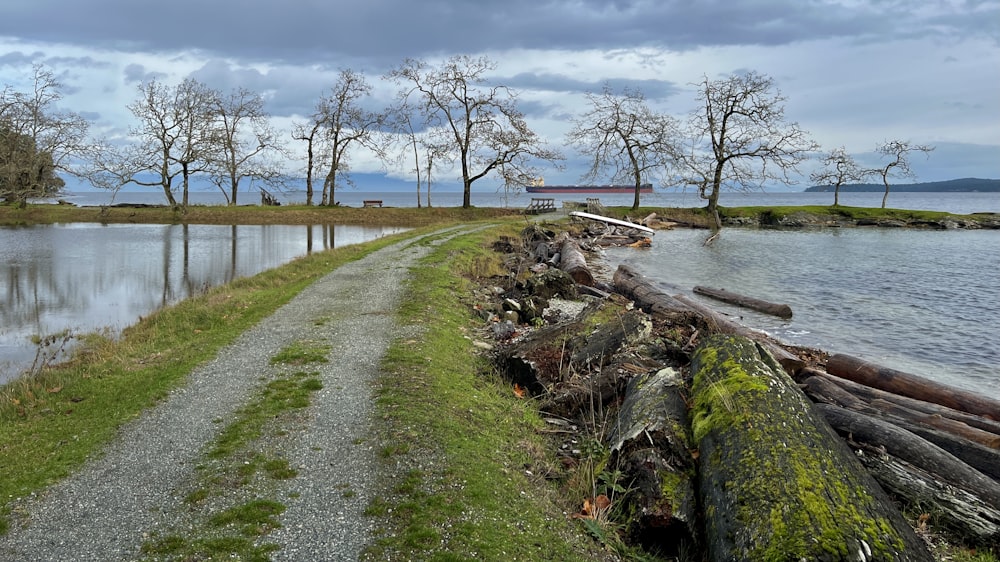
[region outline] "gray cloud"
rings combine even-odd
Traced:
[[[645,45],[681,51],[709,45],[774,45],[836,37],[890,36],[938,32],[943,27],[997,37],[995,4],[980,2],[977,9],[950,10],[921,17],[922,2],[869,3],[851,8],[832,1],[755,0],[736,2],[725,0],[620,0],[612,3],[604,0],[482,0],[477,2],[390,0],[374,0],[363,3],[244,0],[175,0],[169,3],[153,4],[131,0],[100,0],[84,2],[34,0],[30,9],[5,7],[0,14],[0,34],[47,42],[82,43],[118,49],[124,45],[137,50],[160,51],[199,49],[218,54],[274,61],[324,61],[337,66],[339,58],[349,58],[350,67],[365,61],[381,69],[407,56],[422,57],[445,52],[481,52],[511,48],[548,49],[606,49]]]
[[[563,127],[581,113],[584,93],[599,92],[606,82],[615,91],[638,89],[654,104],[684,113],[694,107],[692,82],[752,70],[769,74],[788,99],[789,117],[816,134],[821,142],[865,151],[875,140],[902,135],[933,145],[935,139],[992,143],[987,124],[997,122],[1000,106],[987,93],[999,89],[1000,1],[968,0],[959,3],[918,0],[566,0],[370,0],[363,2],[180,0],[157,4],[133,0],[34,0],[0,5],[1,86],[30,74],[31,64],[48,64],[76,97],[74,109],[100,118],[103,126],[127,130],[127,104],[134,96],[135,84],[153,79],[171,81],[190,76],[224,92],[243,87],[264,95],[268,111],[277,118],[308,114],[344,67],[366,75],[378,91],[367,103],[375,111],[389,104],[396,87],[379,82],[379,76],[408,57],[430,59],[458,54],[489,54],[502,68],[489,80],[521,91],[520,108],[530,120],[552,128],[541,133],[557,143]],[[982,143],[983,149],[936,151],[930,163],[949,175],[971,169],[997,178],[997,145]],[[586,165],[570,159],[570,169]]]

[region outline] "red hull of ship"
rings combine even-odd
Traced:
[[[598,186],[530,186],[525,188],[528,193],[578,193],[589,194],[612,193],[631,194],[635,192],[635,186],[626,186],[616,185]],[[652,193],[653,189],[651,185],[644,185],[640,187],[640,193]]]

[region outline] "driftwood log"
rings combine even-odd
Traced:
[[[614,456],[616,466],[620,466],[630,486],[625,501],[630,512],[636,514],[629,521],[627,533],[633,540],[664,556],[676,556],[683,548],[698,552],[702,545],[696,493],[696,474],[685,393],[685,384],[679,373],[670,367],[654,373],[635,376],[628,383],[616,421],[610,428],[606,441]]]
[[[715,335],[702,342],[692,358],[693,391],[693,437],[700,450],[699,491],[705,510],[707,547],[711,560],[887,560],[932,561],[930,553],[883,491],[770,354],[751,339],[737,336]]]
[[[861,460],[883,487],[908,504],[930,513],[932,525],[942,527],[976,545],[1000,546],[1000,505],[996,504],[1000,490],[1000,451],[982,443],[994,443],[998,435],[945,416],[949,415],[970,421],[977,419],[987,425],[992,422],[940,406],[898,397],[893,401],[882,399],[887,393],[810,369],[810,374],[801,383],[807,394],[821,404],[819,408],[831,423],[862,451]]]
[[[635,301],[642,308],[649,311],[653,315],[674,323],[686,323],[697,314],[693,309],[667,294],[638,272],[625,265],[619,265],[613,277],[613,284],[616,290]]]
[[[613,276],[613,282],[616,289],[635,301],[639,307],[674,323],[685,323],[696,317],[702,319],[704,323],[711,331],[739,335],[753,339],[766,347],[791,374],[804,367],[804,362],[798,357],[788,352],[767,337],[723,316],[710,308],[682,295],[668,295],[644,276],[625,265],[620,265]]]
[[[973,545],[1000,547],[1000,511],[987,504],[978,496],[962,488],[943,481],[936,475],[900,459],[868,446],[860,446],[857,457],[885,490],[930,514],[929,524],[936,529],[943,529]]]
[[[787,351],[765,335],[750,329],[726,317],[714,310],[694,300],[682,295],[676,295],[675,299],[690,307],[708,319],[711,326],[721,333],[741,336],[753,340],[766,348],[778,361],[787,372],[794,373],[804,367],[804,362],[797,356]]]
[[[559,267],[573,278],[576,283],[587,286],[594,286],[594,278],[588,266],[584,255],[576,241],[570,238],[566,238],[562,242],[560,250],[560,258]]]
[[[866,399],[841,386],[834,377],[820,373],[814,372],[801,381],[803,388],[814,401],[837,405],[867,415],[888,421],[916,433],[921,434],[915,427],[922,426],[930,432],[923,437],[949,450],[952,448],[942,443],[953,441],[957,447],[979,448],[984,447],[987,455],[992,455],[988,464],[1000,471],[1000,434],[993,433],[939,414],[930,414],[923,411],[901,405],[896,402],[879,398]],[[935,438],[935,431],[947,434],[951,438],[943,437]],[[990,477],[999,477],[989,473]]]
[[[1000,437],[1000,422],[952,408],[938,404],[915,399],[903,396],[858,383],[848,379],[833,376],[828,373],[817,369],[807,368],[801,373],[806,377],[815,376],[846,391],[855,397],[867,403],[883,401],[895,404],[916,412],[920,412],[927,415],[926,419],[936,427],[943,428],[952,421],[959,422],[965,426],[975,428],[988,433],[982,443],[996,449],[994,436]],[[969,439],[979,441],[971,435],[965,435]],[[934,423],[929,420],[940,420],[940,424]],[[822,397],[821,393],[815,397]],[[806,378],[803,382],[810,380]]]
[[[856,442],[868,444],[887,454],[905,461],[937,476],[940,480],[973,493],[994,509],[1000,510],[1000,483],[978,471],[948,452],[917,435],[888,422],[830,404],[818,404],[817,406],[832,426]]]
[[[893,393],[986,417],[1000,422],[1000,401],[945,385],[911,374],[881,366],[857,358],[837,353],[828,359],[826,369],[830,374]]]
[[[791,307],[786,304],[778,304],[731,292],[724,289],[719,289],[701,286],[694,286],[693,291],[697,294],[707,296],[730,304],[786,319],[792,318],[793,314]]]

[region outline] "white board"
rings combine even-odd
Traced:
[[[568,213],[572,216],[601,221],[610,224],[636,229],[650,234],[655,236],[655,231],[651,228],[626,221],[616,219],[579,211],[575,211]]]

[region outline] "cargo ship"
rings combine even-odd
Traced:
[[[525,190],[530,193],[568,193],[597,194],[608,193],[633,194],[636,186],[625,184],[595,185],[545,185],[544,180],[540,177],[530,185],[526,186]],[[640,185],[640,193],[653,193],[653,187],[651,183],[645,183]]]

